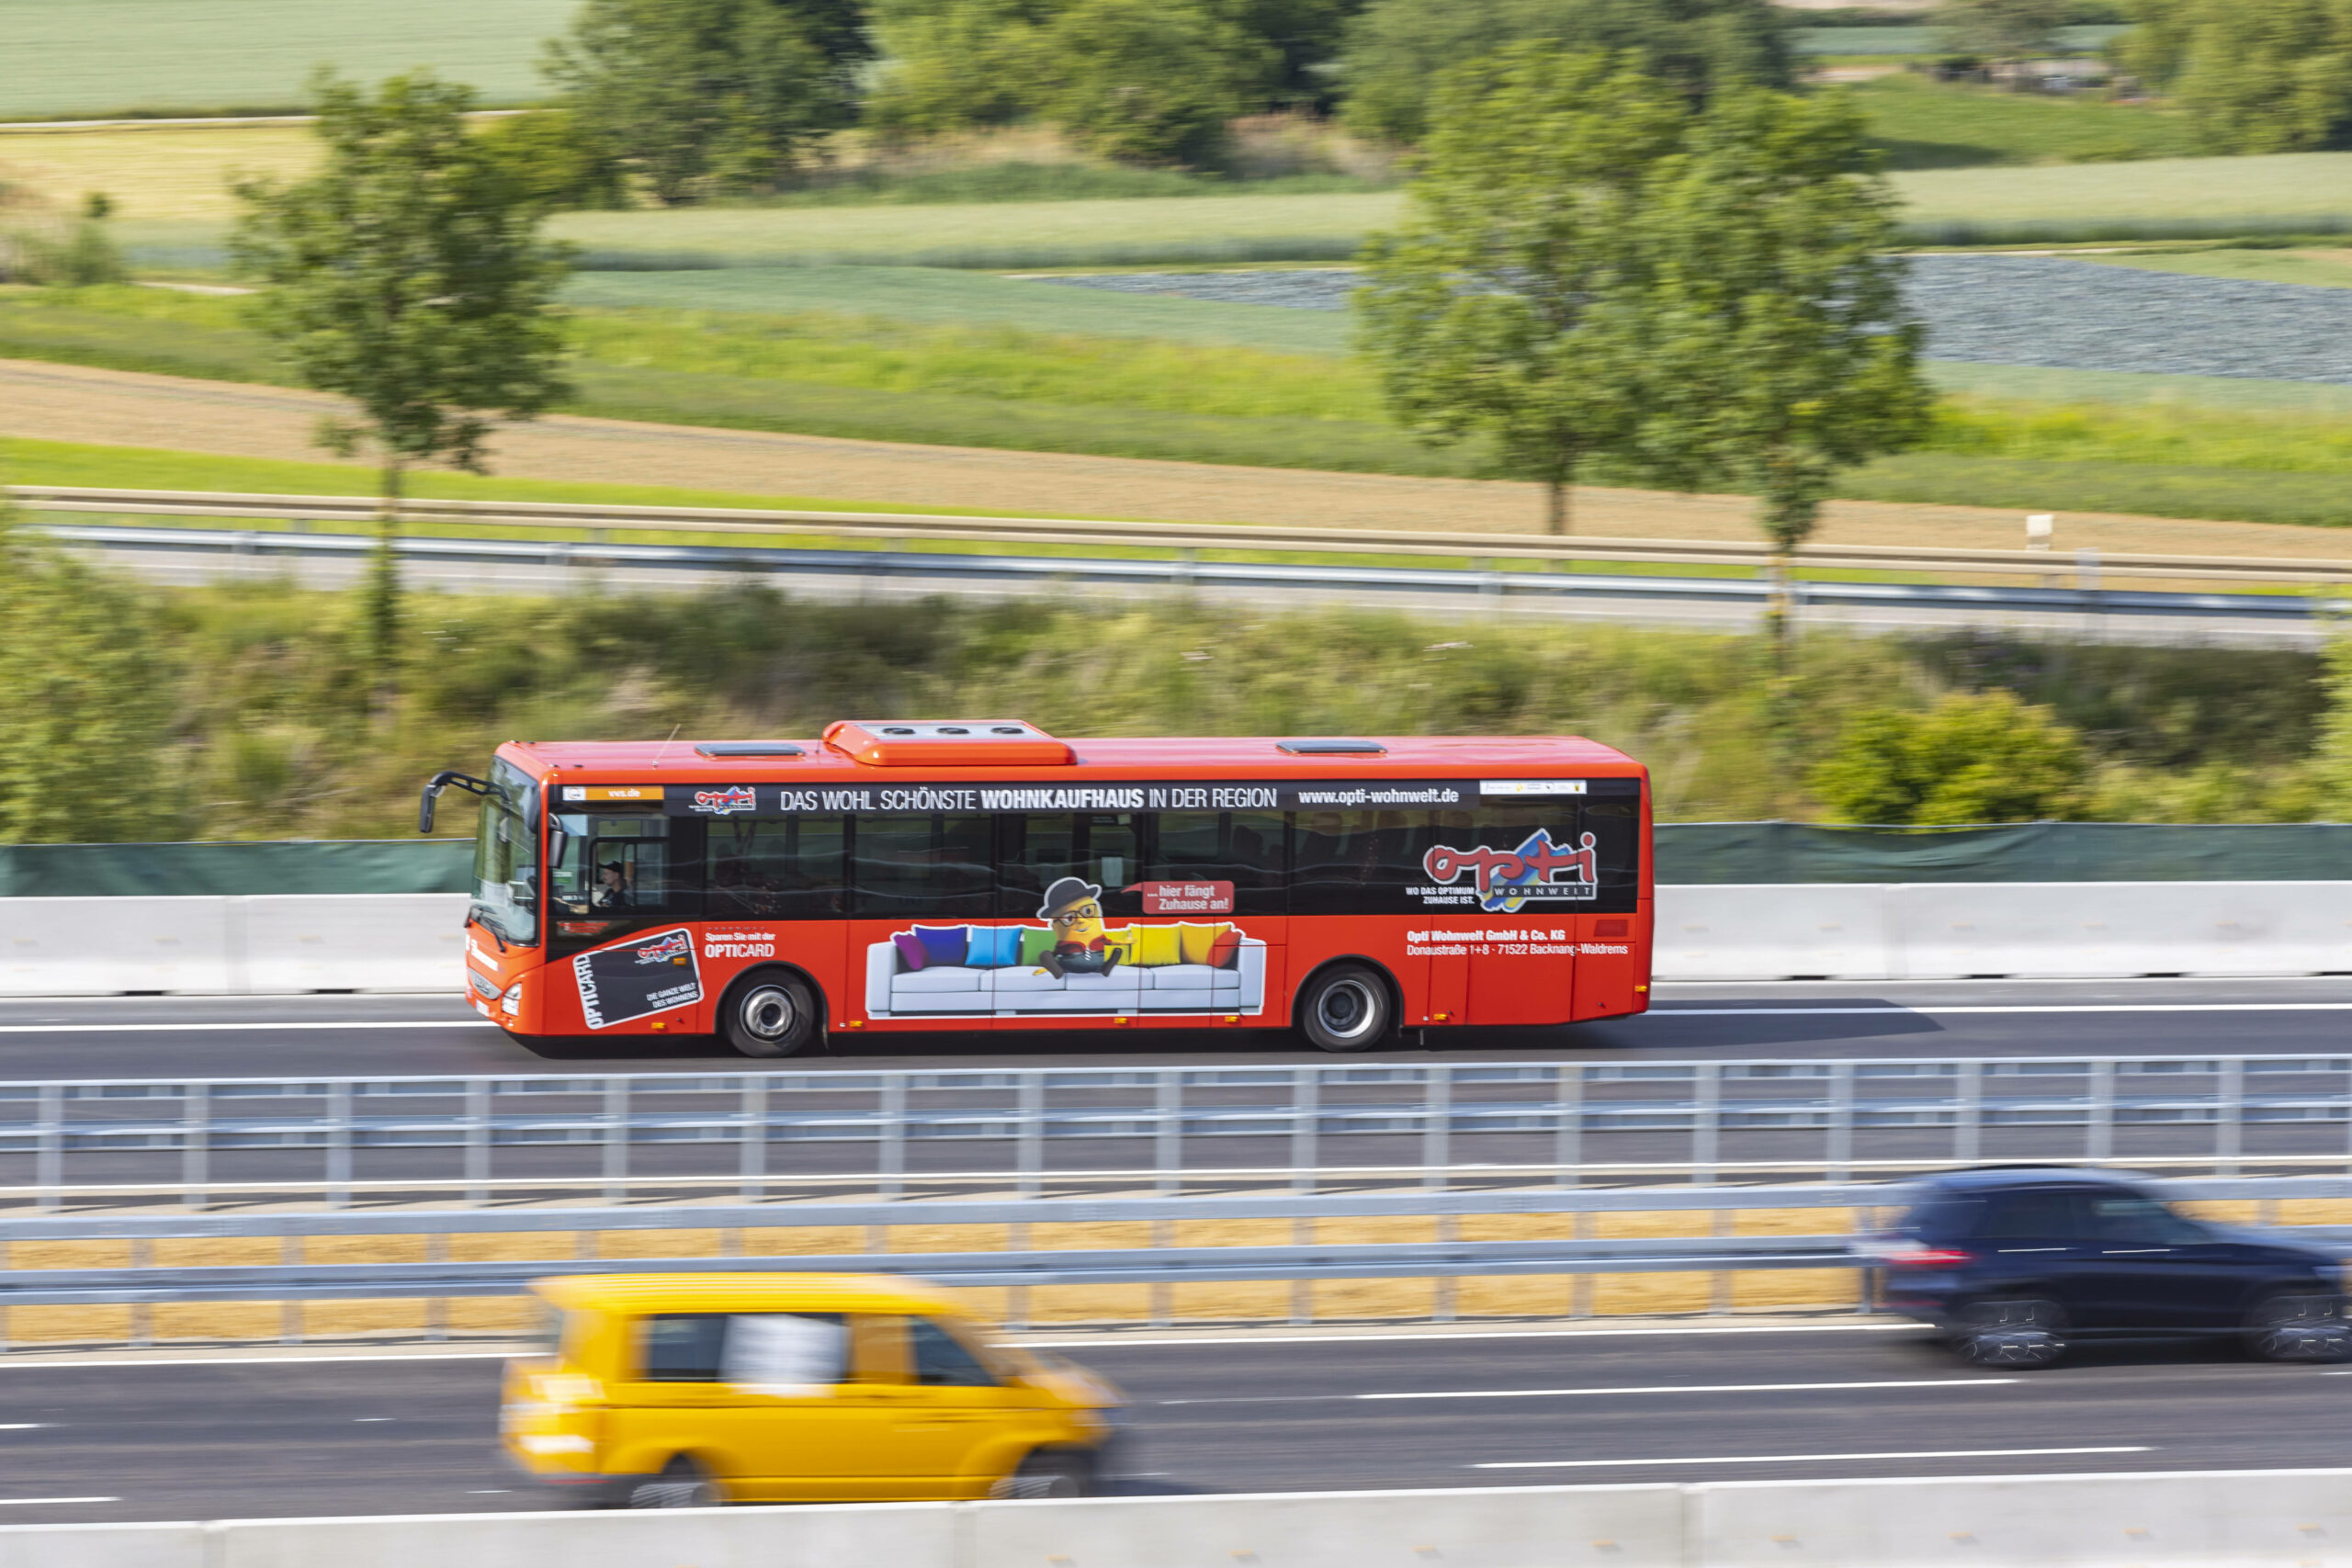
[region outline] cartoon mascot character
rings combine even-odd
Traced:
[[[1099,901],[1102,888],[1074,876],[1058,879],[1046,891],[1038,917],[1048,922],[1057,940],[1040,960],[1043,970],[1057,978],[1071,975],[1110,975],[1121,960],[1121,950],[1108,939]]]

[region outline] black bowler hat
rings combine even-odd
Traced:
[[[1039,918],[1050,919],[1058,913],[1091,900],[1099,899],[1102,892],[1100,886],[1088,884],[1079,877],[1069,876],[1058,879],[1046,891],[1042,907],[1038,912]]]

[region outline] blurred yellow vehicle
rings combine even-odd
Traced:
[[[508,1364],[501,1426],[504,1450],[529,1476],[598,1506],[691,1507],[734,1502],[913,1500],[1082,1495],[1097,1489],[1125,1397],[1105,1381],[1070,1365],[985,1340],[977,1319],[945,1291],[893,1277],[836,1274],[713,1273],[559,1278],[531,1287],[551,1310],[548,1352]]]

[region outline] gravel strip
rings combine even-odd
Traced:
[[[1927,255],[1911,258],[1910,299],[1929,327],[1929,354],[1940,359],[2032,367],[2290,380],[2352,385],[2352,289],[2216,278],[2138,270],[2055,257],[2007,255]],[[1040,282],[1297,309],[1344,310],[1357,277],[1347,270],[1124,274],[1053,277]]]

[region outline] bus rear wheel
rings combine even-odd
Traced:
[[[721,1039],[738,1054],[749,1057],[773,1058],[795,1055],[810,1047],[820,1033],[819,1004],[811,987],[798,976],[782,969],[764,969],[743,976],[728,992],[719,1010],[718,1024]]]
[[[1298,1002],[1298,1027],[1311,1043],[1327,1052],[1350,1053],[1369,1050],[1387,1039],[1394,1031],[1394,1010],[1389,988],[1383,976],[1366,964],[1339,964],[1320,971],[1308,983]]]

